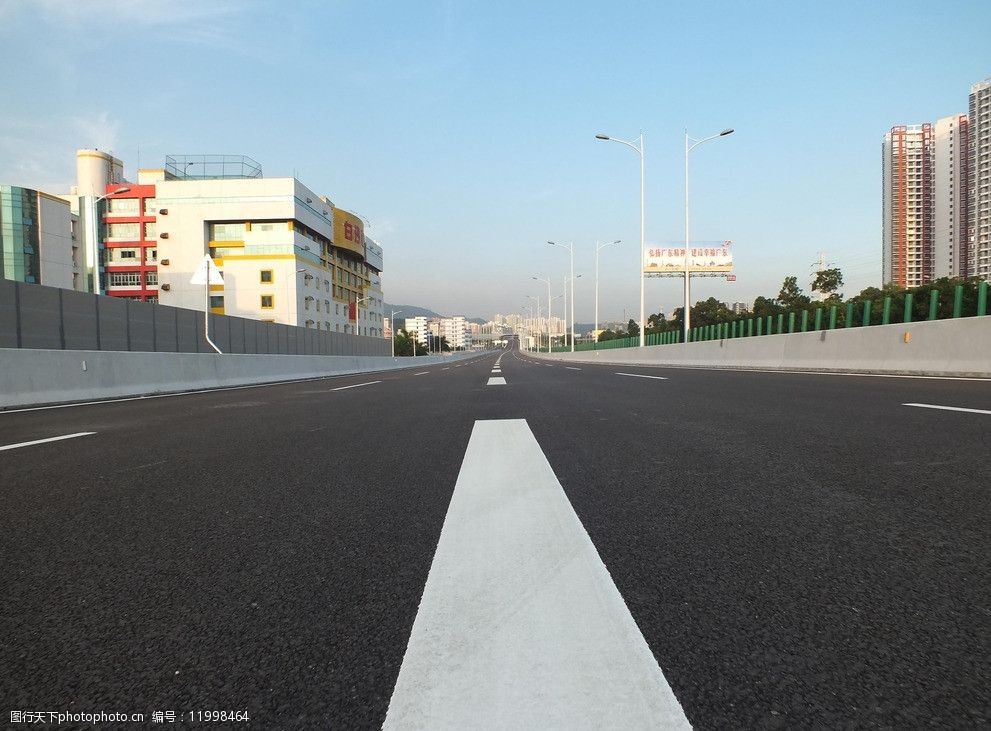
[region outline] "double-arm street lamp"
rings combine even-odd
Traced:
[[[571,291],[570,302],[571,320],[570,324],[571,336],[571,352],[574,352],[575,342],[574,296],[575,279],[574,270],[574,242],[564,243],[558,243],[548,240],[548,244],[568,250],[570,254],[570,283]],[[569,303],[565,302],[566,309]]]
[[[611,245],[619,244],[621,240],[601,243],[596,241],[596,257],[595,280],[595,315],[594,338],[598,338],[599,312],[599,252],[604,248]]]
[[[645,256],[644,247],[645,247],[644,234],[645,229],[644,194],[645,174],[644,169],[645,147],[644,134],[642,130],[636,145],[633,142],[611,137],[603,134],[597,134],[595,139],[618,142],[625,145],[637,152],[640,158],[640,254],[638,264],[638,275],[640,279],[640,347],[644,347],[645,343],[644,284],[644,273],[643,269]]]
[[[717,134],[701,139],[696,139],[689,136],[685,129],[685,258],[684,281],[684,309],[683,313],[684,331],[684,342],[687,343],[690,327],[690,267],[689,263],[690,239],[689,216],[689,153],[698,146],[711,140],[730,135],[734,132],[733,128],[728,128]]]

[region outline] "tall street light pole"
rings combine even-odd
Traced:
[[[689,257],[690,245],[689,208],[689,153],[698,146],[708,141],[729,135],[734,132],[733,128],[728,128],[717,134],[701,139],[691,138],[685,129],[685,254],[684,283],[684,308],[683,312],[684,332],[684,342],[687,343],[690,329],[690,261]]]
[[[126,186],[117,188],[111,192],[95,198],[89,208],[88,223],[87,227],[90,240],[90,262],[92,269],[92,284],[91,289],[94,294],[100,295],[99,264],[98,220],[99,203],[109,197],[129,192],[131,188]]]
[[[645,241],[644,237],[645,229],[645,213],[644,208],[645,186],[645,170],[644,166],[645,152],[645,144],[644,134],[642,130],[638,139],[638,144],[628,141],[601,134],[596,134],[596,139],[616,142],[626,145],[638,153],[640,160],[640,253],[638,265],[638,275],[640,279],[640,348],[645,346],[645,316],[644,309],[645,305],[644,286],[645,279],[643,269],[645,254]]]
[[[394,318],[395,314],[399,314],[404,311],[400,310],[397,311],[393,310],[390,316],[391,344],[391,354],[394,359],[395,357],[395,346],[394,348],[395,340],[395,323]]]
[[[611,245],[619,244],[621,240],[617,240],[609,242],[601,243],[596,241],[596,257],[595,280],[595,324],[594,329],[595,333],[593,337],[598,338],[599,322],[599,253],[601,249]]]
[[[575,344],[575,327],[574,304],[574,290],[575,286],[574,263],[574,242],[569,242],[565,244],[548,241],[547,243],[553,246],[567,249],[570,254],[570,276],[571,298],[570,296],[571,324],[571,352],[574,352]],[[566,300],[565,304],[567,309],[568,304]]]
[[[540,326],[541,310],[539,296],[536,297],[528,295],[527,297],[535,301],[536,311],[536,324],[537,338],[535,338],[534,351],[539,351]]]
[[[537,281],[546,282],[548,289],[547,320],[547,327],[548,341],[547,352],[551,354],[551,313],[552,309],[551,288],[551,279],[549,276],[545,279],[534,276],[533,279]]]

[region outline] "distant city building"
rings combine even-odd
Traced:
[[[933,279],[933,162],[932,123],[894,127],[884,137],[882,157],[883,195],[883,282],[896,284],[902,288],[918,286]]]
[[[66,289],[84,289],[83,261],[77,238],[78,216],[72,213],[69,202],[59,197],[32,189],[8,185],[0,185],[0,278],[27,283],[33,283]]]
[[[746,303],[742,302],[733,302],[735,303],[724,302],[723,305],[728,309],[735,314],[743,314],[748,312],[748,307]]]
[[[969,168],[969,191],[971,196],[968,214],[970,239],[968,270],[970,274],[987,279],[991,278],[991,77],[971,86],[969,98],[969,137],[971,146]]]
[[[409,318],[405,318],[404,328],[408,334],[412,336],[417,343],[424,344],[427,342],[430,331],[430,319],[424,316]]]

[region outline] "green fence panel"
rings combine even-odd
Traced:
[[[913,294],[909,292],[905,293],[903,323],[912,323],[912,318]]]
[[[983,281],[978,285],[977,296],[977,316],[983,316],[987,315],[987,311],[988,293],[989,285],[987,281]]]
[[[737,321],[734,320],[731,324],[731,337],[736,339],[737,335]]]
[[[788,333],[795,333],[796,317],[794,312],[788,312]]]
[[[928,319],[931,321],[936,320],[938,315],[939,293],[937,289],[930,290],[929,314]]]
[[[962,307],[963,293],[964,289],[963,285],[956,285],[954,292],[953,318],[958,318],[962,316]]]
[[[890,315],[892,298],[889,296],[884,298],[883,302],[882,317],[882,325],[890,324]]]
[[[871,317],[872,301],[868,299],[864,301],[863,315],[862,322],[862,326],[869,326]]]
[[[838,307],[834,305],[830,307],[829,314],[829,324],[828,328],[832,330],[836,329],[837,320],[838,316]]]
[[[853,327],[854,323],[854,313],[855,305],[852,301],[847,303],[844,326],[847,328]]]
[[[801,320],[801,332],[808,332],[808,324],[809,314],[807,310],[803,310]]]
[[[780,312],[777,316],[777,330],[778,334],[782,334],[784,331],[784,314]]]
[[[766,334],[773,334],[773,316],[768,314],[766,324]]]
[[[814,330],[818,331],[822,329],[822,308],[816,308],[815,312],[814,321]]]
[[[746,336],[750,338],[753,334],[753,319],[746,319]]]
[[[756,335],[759,336],[763,335],[763,318],[756,318]]]

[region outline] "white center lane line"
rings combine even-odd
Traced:
[[[424,375],[429,373],[428,371],[424,371],[422,372],[415,373],[412,375],[417,376]]]
[[[651,651],[525,420],[475,421],[383,728],[388,729],[691,729],[689,723]]]
[[[991,410],[985,410],[961,407],[957,407],[918,403],[906,403],[902,406],[942,410],[961,412],[991,415]]]
[[[508,385],[504,377],[490,377],[486,385],[490,386],[495,385]]]
[[[0,451],[10,450],[30,446],[80,437],[94,434],[97,432],[81,432],[71,434],[42,439],[0,446]]]
[[[338,391],[343,390],[365,386],[376,384],[382,382],[379,380],[368,382],[362,383],[349,385],[330,389],[332,391]]]
[[[651,379],[664,380],[669,380],[665,377],[649,375],[628,373],[620,372],[616,372],[615,375],[643,378]]]
[[[567,366],[564,368],[568,369],[573,370],[583,370],[580,368],[576,367]]]

